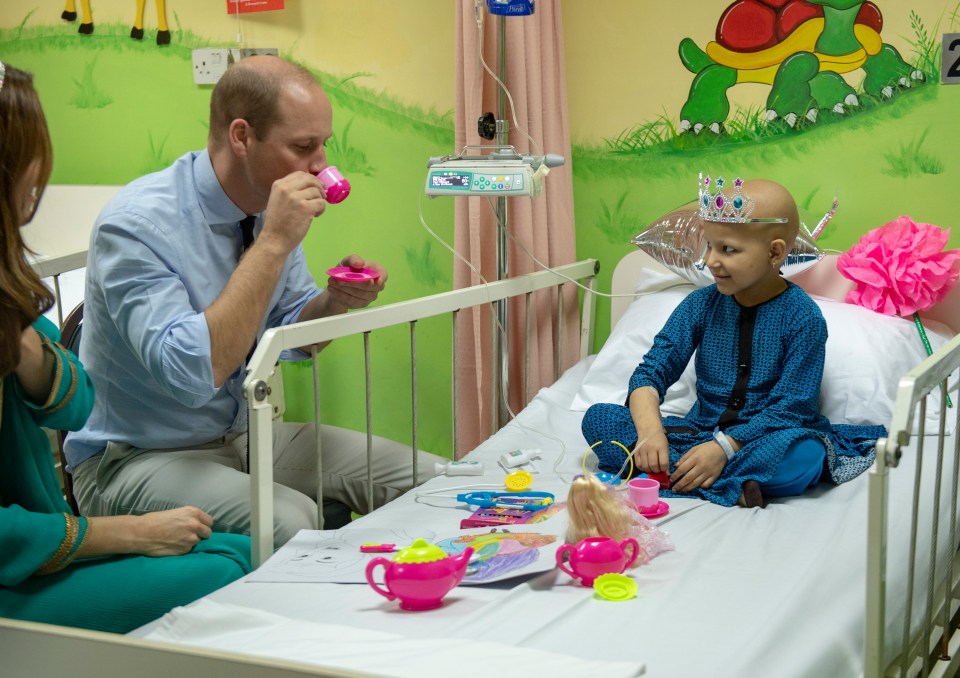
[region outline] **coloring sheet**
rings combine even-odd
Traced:
[[[540,523],[464,529],[453,533],[439,534],[420,528],[413,530],[388,530],[372,528],[345,528],[333,531],[302,530],[245,580],[249,582],[323,583],[366,583],[366,566],[372,559],[381,557],[391,561],[398,551],[407,547],[417,538],[423,538],[454,556],[471,546],[474,550],[462,584],[483,584],[523,575],[548,571],[554,567],[556,550],[563,542],[564,521],[551,520]],[[395,544],[396,551],[384,553],[365,553],[360,551],[361,544]],[[377,581],[382,581],[383,568],[377,568]]]

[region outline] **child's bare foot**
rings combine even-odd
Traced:
[[[742,486],[742,493],[737,502],[739,506],[750,508],[758,507],[759,508],[764,508],[766,504],[760,489],[759,483],[755,480],[750,479],[744,482]]]

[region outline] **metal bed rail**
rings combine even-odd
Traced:
[[[581,281],[592,292],[600,263],[592,258],[579,262],[503,280],[326,318],[271,329],[265,332],[250,360],[244,386],[248,409],[250,451],[252,560],[257,567],[273,553],[272,430],[273,407],[271,398],[276,396],[268,384],[282,351],[318,344],[357,334],[363,334],[365,370],[368,477],[368,495],[372,498],[372,442],[370,336],[374,331],[409,323],[411,342],[411,386],[413,397],[411,457],[413,477],[417,479],[416,323],[420,320],[450,313],[452,321],[453,409],[456,413],[457,331],[457,315],[461,310],[488,305],[498,301],[525,296],[528,312],[531,295],[537,291],[555,288],[557,308],[554,335],[558,343],[557,355],[563,354],[559,324],[563,318],[563,288],[573,280]],[[579,357],[586,357],[592,345],[595,298],[593,294],[584,293],[579,314]],[[322,529],[322,482],[319,403],[319,379],[315,347],[313,350],[314,421],[316,430],[318,493],[318,523]],[[453,436],[456,441],[456,417],[453,417]],[[556,361],[554,368],[559,378],[560,362]],[[494,374],[498,373],[494,354]],[[492,397],[497,398],[496,389],[492,389]]]
[[[960,472],[960,407],[947,408],[947,379],[960,365],[960,338],[959,334],[908,373],[900,380],[887,438],[877,440],[876,461],[869,474],[868,499],[867,588],[865,642],[865,677],[872,678],[887,676],[954,676],[960,671],[960,629],[956,615],[960,602],[960,559],[958,555],[958,484]],[[900,635],[897,655],[891,660],[885,656],[887,619],[887,549],[889,498],[889,469],[898,466],[912,437],[917,440],[913,453],[915,469],[910,527],[905,607]],[[921,474],[924,455],[927,395],[939,388],[940,414],[932,491],[921,491]],[[921,509],[929,509],[932,517],[929,552],[917,552]],[[939,562],[940,514],[948,508],[949,557]],[[945,449],[948,417],[952,418],[955,432],[952,451]],[[926,612],[918,629],[912,621],[915,605]],[[923,590],[916,590],[918,576],[927,580]],[[951,472],[945,479],[945,460]]]

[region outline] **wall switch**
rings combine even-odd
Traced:
[[[280,51],[276,48],[202,48],[192,50],[192,57],[194,80],[195,84],[202,85],[212,85],[216,83],[225,71],[228,66],[245,57],[259,55],[271,55],[278,56]]]

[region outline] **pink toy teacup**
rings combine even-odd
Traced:
[[[628,481],[628,494],[631,501],[642,514],[654,512],[658,508],[659,498],[660,482],[656,479],[648,477],[637,477]]]
[[[316,175],[325,188],[327,202],[334,204],[341,202],[349,195],[351,188],[350,183],[345,179],[336,166],[327,166]]]
[[[412,611],[433,609],[440,606],[445,595],[462,581],[469,561],[475,551],[469,546],[456,556],[449,556],[439,547],[429,544],[424,539],[417,539],[411,546],[400,551],[392,561],[381,557],[375,558],[368,563],[366,569],[366,579],[374,591],[392,601],[399,598],[401,608]],[[372,574],[379,565],[384,567],[384,588],[378,586]]]
[[[575,545],[564,544],[556,552],[557,565],[564,572],[575,578],[579,578],[584,586],[592,586],[595,579],[602,574],[611,573],[622,573],[635,562],[639,553],[639,545],[635,539],[627,538],[618,543],[614,539],[607,537],[590,537],[582,540]],[[569,569],[564,558],[565,553],[569,555]]]

